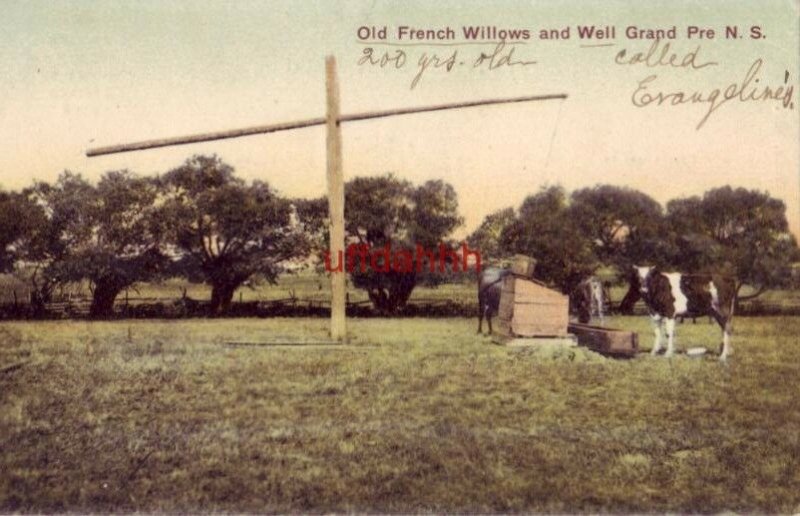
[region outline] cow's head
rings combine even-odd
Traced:
[[[640,292],[645,295],[648,291],[647,284],[647,279],[650,274],[654,268],[653,266],[634,266],[635,276],[638,282]]]

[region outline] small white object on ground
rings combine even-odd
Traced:
[[[688,356],[693,358],[703,356],[707,351],[707,349],[703,347],[695,347],[687,349],[686,354]]]

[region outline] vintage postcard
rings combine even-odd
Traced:
[[[797,0],[331,1],[94,1],[5,3],[0,23],[0,438],[0,513],[800,513],[800,105],[800,4]]]

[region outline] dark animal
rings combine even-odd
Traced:
[[[661,350],[662,325],[666,322],[666,331],[668,339],[667,350],[664,356],[671,356],[674,352],[675,318],[688,314],[707,314],[715,320],[722,330],[722,340],[720,360],[725,361],[732,352],[730,340],[736,292],[735,280],[730,277],[708,274],[685,274],[672,272],[664,273],[653,267],[635,267],[635,276],[634,281],[637,285],[640,296],[645,302],[654,324],[655,341],[652,351],[653,356]]]
[[[479,322],[478,329],[478,333],[482,333],[482,321],[485,316],[489,328],[488,333],[492,334],[491,316],[498,314],[503,278],[511,273],[508,269],[502,269],[494,267],[490,267],[482,270],[479,275],[478,288]]]

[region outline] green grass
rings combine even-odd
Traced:
[[[0,323],[0,366],[29,358],[29,364],[0,376],[0,512],[104,511],[384,511],[711,512],[724,511],[792,512],[800,510],[800,402],[798,398],[800,318],[741,318],[737,321],[733,359],[725,366],[710,356],[700,359],[641,356],[631,360],[604,359],[581,349],[559,353],[508,350],[474,334],[477,321],[465,319],[352,320],[353,347],[340,350],[223,347],[225,340],[263,340],[284,336],[325,338],[325,319]],[[678,349],[701,345],[717,350],[717,328],[700,321],[678,326]],[[652,341],[647,317],[613,319],[613,325],[638,330],[645,349]]]

